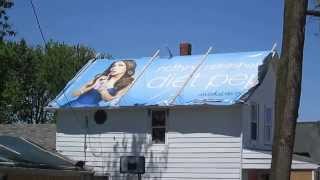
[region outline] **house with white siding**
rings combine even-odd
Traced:
[[[211,48],[203,55],[191,55],[191,45],[183,42],[180,46],[180,56],[166,57],[159,56],[159,51],[150,57],[109,60],[105,59],[93,59],[79,71],[47,108],[56,112],[57,118],[56,148],[58,152],[76,161],[83,161],[87,167],[92,168],[96,175],[105,176],[111,179],[135,179],[136,175],[120,173],[120,158],[127,156],[139,156],[145,158],[145,173],[141,175],[143,179],[175,180],[184,179],[223,179],[227,180],[236,179],[266,179],[270,169],[271,159],[271,148],[274,125],[275,82],[277,55],[273,50],[232,53],[211,53]],[[292,171],[298,174],[302,173],[312,179],[315,175],[318,165],[306,159],[295,156],[292,165]]]

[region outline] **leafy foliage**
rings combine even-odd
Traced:
[[[12,29],[10,24],[9,23],[9,18],[6,10],[11,8],[14,4],[12,1],[8,0],[0,0],[0,41],[3,41],[4,37],[7,36],[14,36],[15,34],[15,33]]]
[[[81,67],[90,59],[94,58],[95,54],[94,50],[81,45],[71,46],[61,43],[51,41],[46,45],[46,49],[40,46],[34,47],[29,47],[23,39],[19,42],[0,42],[0,123],[12,123],[16,122],[37,123],[42,123],[50,121],[54,118],[52,115],[44,110],[44,108],[57,94]]]

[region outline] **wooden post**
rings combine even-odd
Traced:
[[[275,133],[273,143],[271,174],[271,180],[289,180],[290,178],[291,163],[294,143],[294,138],[300,100],[301,87],[302,71],[303,53],[305,30],[307,4],[308,4],[307,0],[285,0],[283,35],[283,42],[281,55],[277,69],[277,74],[275,112]]]

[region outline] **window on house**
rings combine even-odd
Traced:
[[[152,113],[152,142],[158,144],[163,144],[165,143],[166,121],[166,111],[164,110],[153,110]]]
[[[272,109],[270,108],[265,107],[264,116],[264,139],[266,143],[270,143],[272,139]]]
[[[255,104],[251,105],[251,125],[250,123],[251,131],[251,140],[257,140],[258,134],[258,128],[259,112],[259,108],[258,104]]]

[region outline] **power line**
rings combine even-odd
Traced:
[[[34,15],[35,16],[39,31],[40,31],[42,39],[45,45],[45,48],[47,44],[42,30],[38,17],[35,7],[32,0],[30,0],[30,3],[32,7]]]

